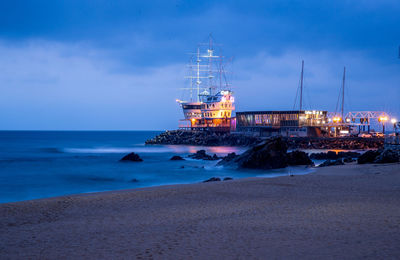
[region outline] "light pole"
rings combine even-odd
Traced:
[[[382,122],[382,132],[384,136],[385,133],[385,123],[388,119],[388,117],[386,116],[381,116],[380,118],[379,116],[379,121]]]

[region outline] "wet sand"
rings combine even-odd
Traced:
[[[300,258],[313,259],[328,258],[345,259],[370,258],[389,259],[400,258],[400,164],[382,165],[352,165],[324,167],[311,174],[302,176],[270,178],[251,178],[231,181],[156,187],[124,191],[87,194],[4,204],[0,204],[0,259],[74,259],[78,258],[101,259],[152,259],[213,259],[217,258],[240,259],[272,259],[283,258],[296,259]]]

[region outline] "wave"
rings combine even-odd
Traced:
[[[160,153],[171,152],[171,149],[170,149],[166,147],[112,147],[106,148],[102,147],[100,148],[65,148],[62,150],[66,153],[79,153],[92,154],[96,153],[97,154],[118,153],[128,153],[132,152],[149,153]]]

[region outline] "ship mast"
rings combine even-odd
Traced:
[[[304,66],[304,60],[302,60],[302,64],[301,77],[300,94],[300,107],[299,111],[302,111],[302,107],[303,95],[303,82]]]
[[[212,38],[210,33],[209,38],[209,47],[207,51],[208,52],[209,60],[209,76],[208,74],[209,82],[209,87],[210,93],[212,96],[212,77],[213,79],[212,70],[212,61],[213,55]]]
[[[345,87],[345,78],[346,68],[344,67],[343,75],[342,88],[342,97],[341,112],[341,117],[343,121],[344,119],[344,99],[345,89],[344,91]]]
[[[200,50],[198,46],[197,51],[197,82],[196,80],[197,88],[197,102],[200,102],[200,83],[201,85],[200,76],[200,61],[201,63],[200,56]]]

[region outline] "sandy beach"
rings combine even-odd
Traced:
[[[350,164],[317,169],[314,173],[302,176],[270,178],[252,178],[220,182],[165,186],[132,190],[86,194],[12,203],[0,204],[0,259],[119,259],[217,259],[319,259],[323,258],[350,259],[366,258],[391,259],[400,258],[400,164],[374,165],[362,165]]]

